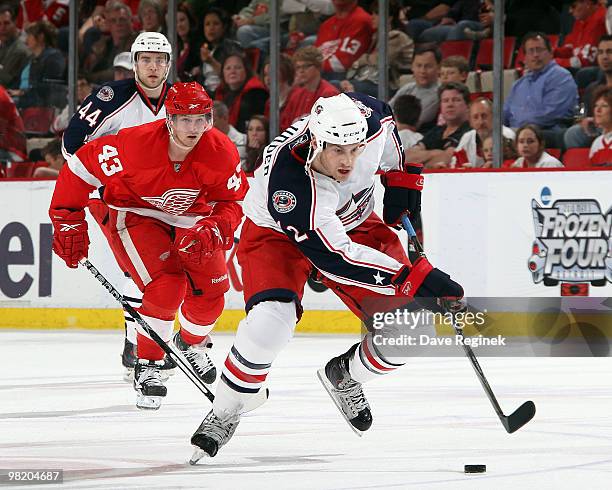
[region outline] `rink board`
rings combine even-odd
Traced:
[[[600,223],[606,223],[612,203],[612,172],[564,171],[556,172],[448,173],[427,174],[423,202],[425,246],[431,262],[461,283],[469,296],[500,297],[560,297],[562,285],[546,286],[541,282],[535,283],[528,265],[537,231],[532,207],[549,208],[558,200],[575,201],[579,214],[582,201],[596,202],[601,212]],[[1,181],[0,186],[2,205],[0,221],[0,323],[6,328],[122,328],[121,314],[114,299],[83,269],[69,269],[50,251],[52,228],[47,213],[55,181]],[[303,332],[358,332],[359,323],[330,291],[319,293],[307,287],[304,298],[305,315],[299,326]],[[233,330],[244,315],[240,270],[233,250],[227,255],[231,289],[226,296],[226,310],[219,322],[219,330]],[[91,243],[89,258],[118,289],[125,280],[117,267],[98,227],[89,216]],[[588,295],[601,297],[612,297],[612,284],[607,280],[604,286],[586,285]],[[600,233],[600,237],[585,238],[583,245],[589,248],[597,240],[610,240],[608,229],[592,230],[591,235]],[[377,185],[376,201],[382,203],[382,189]],[[514,323],[509,316],[508,325]]]

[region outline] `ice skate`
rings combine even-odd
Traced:
[[[133,380],[134,368],[137,361],[137,350],[136,345],[131,343],[126,337],[124,340],[124,347],[121,356],[122,365],[123,365],[125,369],[124,373],[123,378],[126,382],[130,382]]]
[[[161,367],[164,361],[154,361],[143,359],[139,359],[136,364],[134,371],[134,388],[137,393],[136,407],[140,409],[151,410],[156,410],[160,408],[161,404],[161,399],[167,395],[167,389],[163,384],[161,377]]]
[[[223,420],[215,415],[212,409],[205,418],[191,438],[191,442],[195,450],[189,462],[194,466],[202,457],[213,457],[217,454],[218,450],[230,440],[239,424],[240,416],[236,415],[225,420]]]
[[[125,369],[123,377],[124,381],[131,383],[134,379],[134,367],[137,361],[137,346],[133,344],[125,337],[124,348],[121,356],[122,364]],[[163,365],[161,367],[161,371],[160,373],[162,381],[166,381],[169,377],[175,373],[176,364],[167,356],[165,356]]]
[[[369,429],[372,423],[372,417],[369,405],[364,395],[361,384],[351,378],[348,368],[350,356],[352,356],[359,344],[356,344],[346,353],[332,359],[326,364],[325,368],[319,369],[317,374],[321,382],[328,393],[345,419],[350,425],[354,432],[361,436],[363,432]]]
[[[181,350],[199,378],[206,384],[210,384],[214,382],[216,378],[216,368],[206,352],[213,346],[209,336],[206,336],[202,342],[198,344],[192,345],[187,344],[183,339],[179,330],[174,336],[173,341],[176,346]]]

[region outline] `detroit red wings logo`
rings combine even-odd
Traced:
[[[193,203],[199,194],[200,190],[196,189],[170,189],[158,197],[142,197],[143,200],[168,213],[174,215],[180,215],[186,211]]]

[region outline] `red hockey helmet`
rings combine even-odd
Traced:
[[[208,114],[212,113],[213,103],[203,87],[199,83],[195,82],[182,83],[177,82],[169,89],[166,97],[165,104],[166,112],[168,116],[179,114]]]

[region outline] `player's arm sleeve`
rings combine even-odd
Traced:
[[[385,171],[396,170],[405,170],[405,152],[395,122],[393,113],[391,108],[388,104],[384,103],[382,107],[381,129],[384,131],[381,136],[385,138],[382,157],[381,156],[380,168]]]
[[[90,193],[103,185],[103,176],[98,161],[98,157],[104,143],[108,143],[110,138],[115,137],[108,137],[89,143],[68,158],[59,175],[52,198],[50,209],[62,209],[81,210],[86,207]]]
[[[336,282],[365,288],[381,294],[392,295],[396,292],[390,280],[403,265],[388,255],[363,245],[351,241],[335,211],[337,200],[337,194],[333,187],[319,183],[311,170],[302,185],[292,186],[282,182],[270,183],[268,201],[268,210],[288,237],[320,272]]]
[[[100,100],[97,96],[97,92],[94,92],[86,98],[71,118],[68,125],[63,134],[62,141],[62,152],[66,160],[87,142],[98,135],[107,134],[110,132],[110,126],[111,122],[108,117],[112,111],[108,104]]]
[[[213,209],[210,217],[215,219],[229,236],[233,236],[242,219],[243,215],[241,203],[245,196],[248,189],[248,182],[245,174],[241,167],[239,155],[236,148],[233,146],[228,149],[227,160],[226,171],[222,172],[215,185],[206,190],[206,197],[208,202],[214,202]]]

